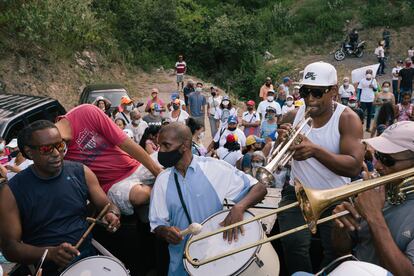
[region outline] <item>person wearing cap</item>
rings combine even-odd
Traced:
[[[246,146],[242,153],[243,153],[243,157],[241,163],[241,170],[248,174],[252,175],[252,154],[256,151],[261,150],[262,146],[262,145],[265,141],[262,139],[254,135],[248,135],[246,139]]]
[[[8,180],[9,180],[16,175],[16,174],[25,169],[32,164],[33,164],[33,161],[24,157],[24,156],[20,151],[18,147],[18,143],[17,138],[13,138],[6,146],[9,150],[9,154],[10,160],[7,164],[3,165],[0,165],[0,173],[2,177],[7,179]]]
[[[403,62],[402,60],[398,60],[395,67],[393,67],[392,72],[392,86],[393,92],[395,99],[396,102],[394,103],[396,104],[401,102],[400,95],[398,91],[399,72],[403,67]]]
[[[159,105],[155,103],[152,103],[150,107],[149,113],[143,117],[143,119],[146,123],[147,121],[148,126],[153,125],[161,126],[162,119],[161,112]]]
[[[234,201],[236,205],[230,209],[230,212],[219,225],[224,226],[241,221],[245,210],[261,201],[266,194],[266,188],[257,180],[246,174],[224,161],[208,157],[203,157],[192,154],[192,135],[189,128],[180,124],[174,123],[161,128],[158,139],[160,146],[158,154],[158,160],[166,169],[157,177],[153,192],[151,196],[149,216],[151,229],[156,235],[169,243],[170,262],[168,275],[187,275],[184,266],[183,258],[184,248],[189,235],[185,236],[179,233],[193,222],[200,223],[212,215],[223,209],[223,202],[224,198]],[[224,233],[223,247],[233,240],[237,240],[240,234],[238,229]],[[180,200],[179,194],[183,195]]]
[[[255,102],[252,100],[250,100],[246,102],[247,111],[245,111],[242,115],[242,125],[244,128],[244,133],[246,137],[250,135],[259,135],[260,117],[260,116],[255,110]]]
[[[131,119],[131,123],[127,125],[127,127],[126,128],[131,130],[133,134],[134,140],[137,143],[139,143],[143,135],[145,130],[148,126],[147,122],[142,119],[142,116],[140,111],[136,108],[131,111],[130,115]]]
[[[289,112],[293,110],[295,110],[294,101],[294,99],[292,95],[288,95],[286,98],[286,101],[282,108],[282,116],[283,116]]]
[[[175,71],[176,75],[177,89],[180,90],[180,84],[181,82],[181,87],[183,90],[184,86],[184,76],[186,72],[187,68],[186,62],[184,61],[183,56],[184,55],[179,55],[178,58],[178,60],[175,64]]]
[[[243,132],[237,127],[238,125],[238,120],[236,116],[232,115],[228,117],[227,123],[227,127],[225,128],[220,129],[220,131],[216,133],[216,135],[211,143],[208,148],[208,152],[209,152],[213,149],[217,149],[221,147],[223,147],[226,142],[226,137],[230,134],[235,134],[238,138],[238,142],[242,148],[245,147],[246,143],[246,137]]]
[[[261,86],[259,93],[259,98],[264,101],[267,96],[267,92],[270,90],[274,90],[274,88],[272,84],[272,79],[270,77],[266,77],[265,83]]]
[[[158,88],[152,88],[151,93],[151,97],[152,98],[148,99],[145,109],[145,112],[150,112],[152,104],[156,104],[158,105],[158,109],[161,113],[161,114],[166,110],[165,107],[164,101],[160,98],[158,97],[159,93],[159,92]]]
[[[339,92],[338,92],[340,100],[343,105],[347,105],[350,97],[355,95],[355,88],[350,82],[350,81],[349,77],[344,77],[343,82],[343,83],[339,88]]]
[[[217,111],[220,107],[220,105],[222,102],[223,97],[220,95],[219,91],[216,87],[212,86],[210,89],[211,96],[208,97],[207,102],[207,110],[209,121],[211,133],[211,137],[214,137],[218,130],[218,123],[216,119],[215,120],[215,115]]]
[[[189,114],[184,110],[180,109],[181,103],[179,99],[175,99],[172,103],[172,106],[173,110],[169,112],[169,117],[167,118],[170,118],[171,122],[178,122],[184,124],[185,124],[187,119],[189,118]]]
[[[260,137],[266,139],[271,133],[276,132],[277,128],[277,124],[276,111],[272,106],[268,106],[266,109],[266,114],[265,119],[261,122],[260,131]]]
[[[294,99],[294,101],[300,100],[301,98],[299,90],[300,90],[300,86],[299,85],[295,85],[293,89],[292,95]]]
[[[63,139],[67,144],[67,151],[64,157],[65,159],[82,163],[88,166],[96,175],[102,188],[116,205],[120,207],[122,213],[129,215],[133,214],[134,207],[138,207],[148,202],[151,190],[151,186],[143,184],[144,180],[139,167],[144,167],[157,177],[161,169],[142,148],[133,141],[127,137],[125,133],[116,126],[114,122],[104,114],[96,106],[88,104],[84,104],[71,109],[67,114],[59,117],[56,125]]]
[[[375,93],[378,89],[378,85],[376,80],[373,76],[373,73],[371,69],[368,69],[364,78],[359,82],[358,87],[358,91],[360,106],[365,113],[366,111],[366,131],[368,132],[370,131],[371,123],[373,112],[373,104],[375,97]]]
[[[348,101],[348,107],[354,111],[358,116],[360,118],[362,125],[364,122],[364,111],[358,106],[358,102],[356,96],[351,96]]]
[[[364,147],[361,142],[363,135],[361,121],[355,113],[345,106],[333,100],[338,91],[336,70],[331,64],[323,62],[314,62],[305,67],[300,93],[305,102],[297,111],[293,124],[295,127],[307,114],[312,120],[312,129],[308,124],[303,127],[302,133],[309,132],[307,136],[300,135],[302,141],[298,144],[294,143],[291,148],[294,152],[288,185],[284,186],[280,206],[284,206],[297,200],[294,189],[294,179],[298,179],[304,187],[322,190],[343,186],[350,182],[350,178],[358,175],[362,167],[364,154]],[[303,271],[312,272],[312,265],[309,253],[312,236],[310,230],[304,230],[281,239],[286,264],[289,275],[297,271]],[[279,225],[282,232],[304,224],[305,222],[300,208],[296,207],[278,214]],[[323,250],[322,266],[326,265],[335,258],[331,243],[331,224],[326,223],[318,226],[318,232],[320,236]],[[278,136],[275,146],[285,139],[288,131],[293,127],[289,124],[282,124],[278,132]],[[329,211],[322,214],[323,218],[331,212]]]
[[[260,116],[260,120],[262,121],[264,120],[266,115],[266,111],[267,107],[271,106],[272,107],[276,110],[276,116],[279,117],[280,117],[282,113],[280,104],[275,101],[275,92],[274,90],[270,90],[267,92],[267,96],[266,99],[260,102],[258,106],[257,111],[258,112]]]
[[[188,98],[191,93],[195,91],[195,86],[194,81],[191,79],[190,78],[187,82],[186,86],[183,89],[184,98],[186,106],[188,106]]]
[[[237,135],[233,134],[229,134],[226,138],[226,142],[223,146],[218,149],[217,150],[217,155],[219,159],[224,161],[235,167],[240,168],[240,164],[243,156],[240,145],[238,141]]]
[[[188,96],[188,114],[192,117],[201,122],[204,123],[204,118],[206,114],[206,98],[202,93],[202,85],[201,83],[197,83],[197,87],[196,87],[195,91]]]
[[[340,255],[347,254],[352,251],[355,257],[362,261],[380,265],[395,275],[414,275],[414,217],[412,213],[414,206],[414,198],[412,194],[408,194],[403,202],[398,205],[391,205],[386,202],[387,189],[392,189],[394,185],[399,185],[399,180],[384,186],[358,194],[353,205],[348,202],[344,202],[336,207],[332,213],[338,213],[347,209],[351,214],[335,220],[332,234],[334,247]],[[362,141],[375,150],[375,157],[377,161],[375,165],[377,172],[382,176],[388,175],[414,167],[414,122],[397,122],[385,130],[380,136]]]
[[[111,102],[107,99],[102,96],[98,96],[92,104],[96,105],[99,109],[100,109],[109,117],[111,117],[111,114],[109,110],[111,106]]]
[[[412,84],[414,77],[414,69],[412,66],[412,61],[410,58],[406,58],[405,61],[405,67],[400,70],[399,73],[399,77],[400,77],[398,85],[400,94],[407,92],[411,93],[413,92],[413,88]]]
[[[184,101],[180,99],[179,93],[177,92],[173,92],[171,95],[170,100],[171,98],[171,102],[167,104],[167,110],[169,111],[173,111],[173,103],[177,98],[180,102],[180,109],[187,111],[186,110],[186,105]]]
[[[122,96],[120,101],[120,105],[118,107],[118,112],[115,117],[114,120],[118,119],[119,118],[125,121],[127,125],[128,124],[129,124],[131,120],[130,117],[130,110],[131,112],[134,107],[134,104],[132,100],[127,96]]]
[[[218,109],[217,109],[215,113],[214,118],[216,122],[216,128],[220,130],[227,128],[227,121],[230,116],[237,116],[237,112],[235,108],[232,105],[232,103],[228,95],[223,96],[223,97]]]

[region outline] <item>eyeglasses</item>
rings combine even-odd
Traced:
[[[300,96],[303,98],[307,98],[311,93],[312,97],[319,99],[322,98],[324,94],[328,93],[331,89],[331,86],[327,87],[329,88],[317,88],[305,87],[301,87],[299,90]]]
[[[67,149],[66,143],[63,141],[59,142],[54,144],[44,145],[35,146],[37,145],[28,145],[30,148],[38,150],[41,155],[46,155],[50,154],[56,149],[60,152],[65,152]]]
[[[394,166],[396,162],[401,161],[411,160],[414,158],[400,159],[396,159],[392,157],[388,154],[386,154],[379,152],[376,151],[375,154],[375,158],[381,162],[384,165],[388,167],[390,167]]]

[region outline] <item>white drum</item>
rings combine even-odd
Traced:
[[[64,271],[60,276],[129,276],[129,272],[123,265],[119,260],[111,257],[103,256],[93,256],[81,260],[73,264]]]
[[[279,260],[275,251],[269,242],[264,244],[226,257],[198,267],[194,267],[184,258],[184,265],[186,270],[190,275],[199,276],[213,276],[230,275],[259,276],[264,275],[271,276],[275,276],[279,275]],[[264,238],[265,234],[260,221],[255,221],[248,224],[244,225],[244,236],[240,235],[237,242],[233,241],[231,244],[223,240],[222,234],[218,234],[192,244],[189,249],[191,257],[201,260],[210,257],[226,252],[244,245],[252,243]],[[213,231],[220,228],[220,224],[227,215],[230,210],[225,210],[217,213],[208,218],[202,223],[203,227],[200,234]],[[244,214],[244,220],[253,217],[252,212],[246,211]]]

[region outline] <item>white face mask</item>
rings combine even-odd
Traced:
[[[200,140],[204,139],[205,135],[205,132],[201,132],[198,136],[198,137]]]
[[[288,100],[290,101],[286,101],[286,105],[288,106],[292,106],[293,102],[294,101]]]
[[[253,162],[251,164],[253,169],[254,168],[258,168],[263,166],[263,163],[261,162]]]
[[[132,112],[133,107],[132,103],[131,105],[127,105],[125,108],[125,110],[130,112],[131,110]]]
[[[388,87],[384,87],[383,90],[383,92],[389,92],[390,90],[390,88]]]
[[[227,107],[229,105],[229,101],[227,100],[223,100],[225,101],[222,101],[223,106]]]
[[[3,152],[5,148],[5,144],[4,143],[0,143],[0,151]]]
[[[355,108],[356,107],[356,103],[348,103],[348,106],[351,108]]]
[[[160,114],[160,112],[158,111],[153,111],[153,115],[155,116],[159,116]]]
[[[274,96],[267,96],[267,100],[270,102],[272,102],[274,100]]]
[[[138,120],[133,120],[133,123],[137,125],[139,125],[142,119],[136,119]]]
[[[349,82],[344,82],[344,87],[348,87],[349,86]]]
[[[366,74],[366,78],[367,80],[371,80],[372,79],[372,75],[370,74]]]

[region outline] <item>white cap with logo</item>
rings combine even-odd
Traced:
[[[337,72],[334,66],[328,63],[320,61],[321,62],[315,62],[310,64],[306,66],[304,72],[303,79],[300,84],[301,86],[305,85],[310,86],[324,86],[322,87],[336,85],[337,83]]]
[[[403,121],[394,124],[390,126],[379,136],[372,138],[368,139],[364,139],[363,142],[367,143],[377,151],[383,153],[388,154],[392,154],[401,152],[409,150],[414,152],[414,122],[410,121]]]

